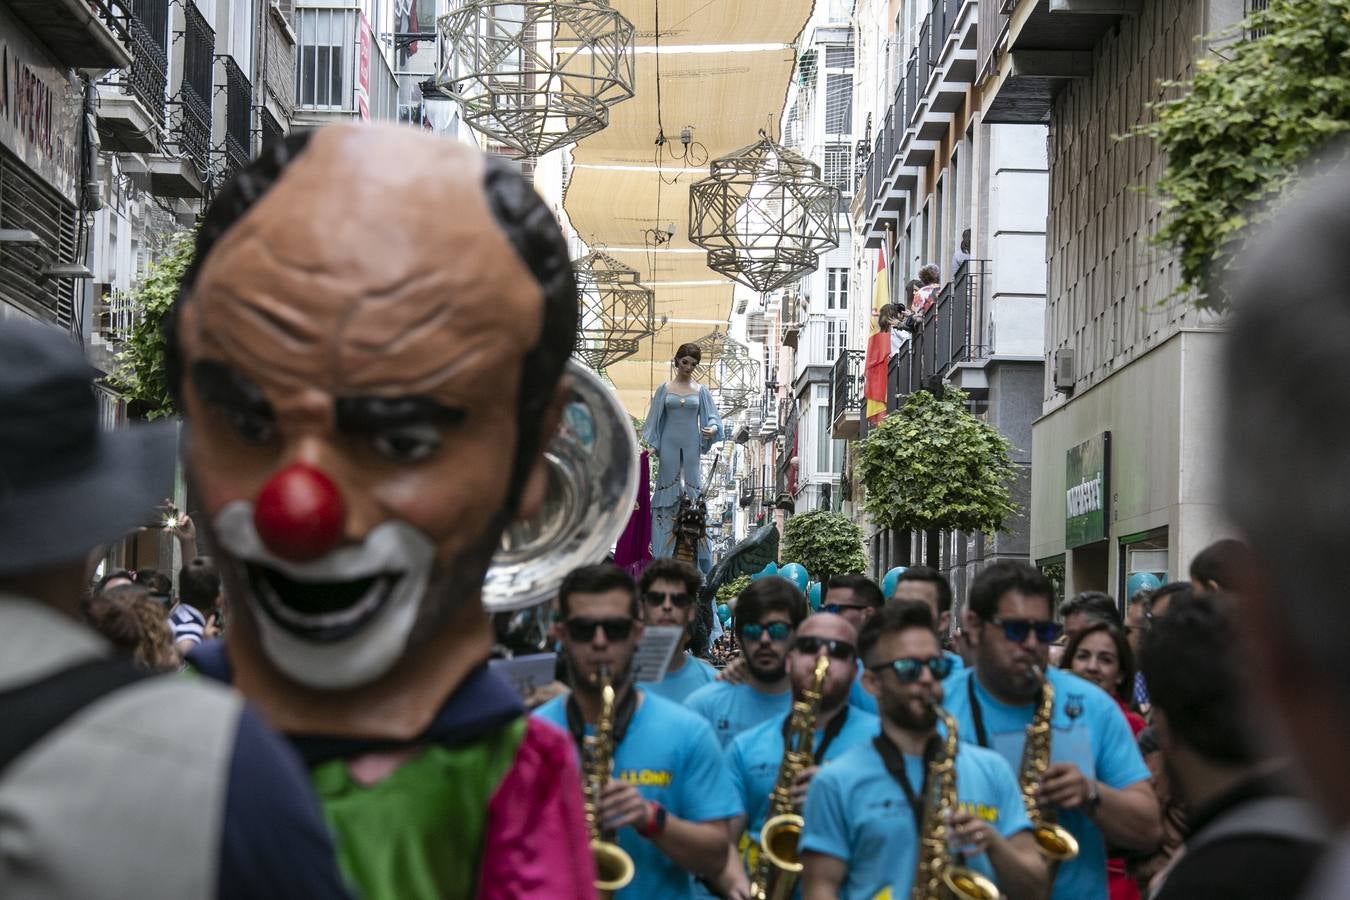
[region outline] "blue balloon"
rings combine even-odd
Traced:
[[[881,585],[882,594],[887,600],[891,597],[895,589],[901,574],[908,568],[904,566],[896,566],[887,571],[883,578]]]
[[[725,628],[729,622],[731,615],[729,607],[727,604],[723,603],[718,605],[716,610],[719,620]]]
[[[751,581],[757,580],[760,578],[779,574],[778,566],[775,562],[770,562],[760,571],[750,576]]]
[[[819,582],[812,582],[808,588],[807,594],[810,606],[813,611],[819,611],[822,602],[821,585]]]
[[[778,571],[778,575],[794,583],[800,591],[805,592],[808,586],[810,580],[808,571],[802,564],[794,562],[785,565]]]
[[[1137,572],[1130,575],[1127,580],[1126,593],[1126,600],[1134,596],[1138,591],[1146,589],[1154,590],[1161,586],[1161,582],[1154,574],[1147,572]]]

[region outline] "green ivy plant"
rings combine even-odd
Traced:
[[[925,390],[910,394],[903,408],[888,416],[857,445],[855,471],[865,487],[864,510],[878,525],[902,531],[951,530],[991,534],[1003,529],[1005,520],[1017,511],[1009,489],[1015,473],[1010,458],[1011,444],[1001,433],[969,412],[965,392],[948,386],[940,399]]]
[[[1155,186],[1166,215],[1154,242],[1175,249],[1180,268],[1181,292],[1191,291],[1198,306],[1221,310],[1229,304],[1221,277],[1232,268],[1251,226],[1269,219],[1274,203],[1296,180],[1301,166],[1327,145],[1328,139],[1350,129],[1350,0],[1271,0],[1268,9],[1251,12],[1241,27],[1243,32],[1260,36],[1223,45],[1213,58],[1200,59],[1190,83],[1163,82],[1163,89],[1186,91],[1182,96],[1149,105],[1154,117],[1132,133],[1152,138],[1167,157],[1166,169]]]
[[[748,575],[741,575],[724,582],[717,590],[715,596],[718,604],[724,604],[733,605],[742,590],[749,585],[751,580]]]
[[[815,510],[791,516],[786,522],[780,557],[784,563],[797,562],[804,566],[814,580],[827,575],[864,572],[867,563],[861,528],[846,516],[825,510]]]
[[[130,294],[130,299],[137,311],[137,322],[118,357],[117,369],[110,378],[110,385],[124,396],[133,414],[151,420],[178,414],[170,394],[165,373],[165,346],[163,324],[176,298],[181,280],[192,258],[195,238],[195,229],[180,233],[173,239],[165,255],[152,266],[140,286]]]

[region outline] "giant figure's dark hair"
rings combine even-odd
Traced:
[[[540,341],[525,358],[518,401],[518,439],[511,480],[510,507],[514,507],[531,461],[541,446],[540,426],[568,358],[575,348],[579,300],[565,239],[547,205],[508,160],[486,156],[482,192],[497,223],[539,285],[544,302]],[[262,198],[306,148],[313,131],[299,131],[269,145],[222,187],[202,218],[197,235],[194,256],[182,280],[176,303],[165,323],[166,355],[166,380],[176,402],[181,409],[181,385],[184,374],[177,329],[179,311],[188,300],[206,258],[218,240]]]

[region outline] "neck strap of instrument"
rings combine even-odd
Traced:
[[[813,760],[816,766],[821,764],[828,749],[846,723],[848,712],[848,705],[845,705],[826,726],[821,739],[813,752]],[[787,747],[792,717],[790,713],[783,721],[781,729],[784,740],[785,750],[796,749]]]
[[[982,713],[982,707],[977,696],[976,685],[976,676],[973,671],[967,682],[967,691],[978,744],[982,747],[991,748]],[[1039,707],[1041,695],[1044,689],[1038,692],[1035,707]]]
[[[923,754],[924,770],[924,780],[916,791],[907,774],[903,753],[883,731],[873,739],[873,745],[879,754],[887,771],[900,786],[911,810],[915,824],[916,833],[921,833],[923,828],[923,797],[926,793],[927,787],[928,764],[940,743],[941,739],[936,733],[929,738]]]
[[[630,725],[637,706],[637,689],[631,684],[617,703],[614,712],[613,744],[616,748],[622,741]],[[565,706],[565,710],[568,728],[579,748],[583,748],[585,733],[585,721],[574,693],[569,693]]]

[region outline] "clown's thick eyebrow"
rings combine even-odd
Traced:
[[[460,424],[467,416],[465,410],[447,406],[423,396],[390,397],[378,396],[342,396],[335,399],[335,416],[338,430],[351,433],[369,433],[402,426],[429,423],[451,426]]]
[[[204,402],[232,411],[244,412],[270,420],[274,419],[273,410],[260,389],[239,372],[220,362],[204,360],[192,365],[192,375],[194,386]]]

